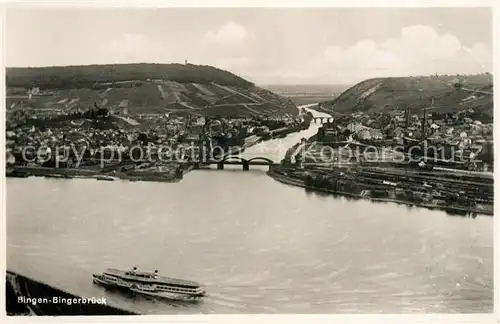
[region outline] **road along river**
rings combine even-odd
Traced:
[[[87,179],[7,178],[7,263],[8,269],[85,297],[106,296],[109,304],[148,314],[231,313],[297,313],[436,312],[455,313],[492,312],[493,306],[493,217],[464,218],[447,216],[444,212],[363,201],[351,201],[326,195],[306,192],[301,188],[281,184],[266,175],[267,167],[250,166],[250,171],[241,172],[241,166],[226,166],[225,170],[208,169],[189,172],[180,183],[163,183],[118,181],[108,182]],[[129,268],[134,266],[149,270],[158,269],[163,275],[194,280],[205,285],[209,296],[199,304],[184,304],[120,295],[92,284],[91,274],[106,267]],[[245,151],[244,157],[265,156],[279,162],[289,147],[316,132],[318,125],[312,125],[309,130],[259,144]]]

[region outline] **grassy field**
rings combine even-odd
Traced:
[[[349,88],[333,100],[323,102],[321,106],[330,111],[340,113],[349,113],[359,111],[374,112],[395,109],[405,109],[409,107],[416,113],[421,112],[424,107],[430,106],[433,98],[435,110],[441,112],[451,112],[470,108],[483,110],[487,114],[493,115],[493,96],[486,94],[476,94],[472,97],[473,93],[462,90],[456,90],[454,86],[457,76],[433,76],[429,77],[374,78],[363,81]],[[461,83],[468,88],[493,92],[493,77],[488,74],[460,76]]]

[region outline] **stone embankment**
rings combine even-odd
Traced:
[[[58,178],[67,179],[80,178],[110,181],[119,179],[133,181],[144,181],[167,182],[177,182],[182,178],[182,174],[175,172],[173,167],[167,172],[162,172],[146,170],[121,172],[115,170],[104,172],[100,169],[96,168],[89,169],[83,168],[58,168],[22,166],[15,166],[8,169],[6,173],[6,177],[17,177],[24,178],[33,176],[37,177]]]
[[[483,175],[482,176],[441,172],[439,174],[414,170],[383,169],[363,167],[338,168],[332,171],[304,170],[295,167],[285,166],[276,166],[267,173],[276,180],[283,183],[321,192],[358,199],[367,199],[378,202],[389,202],[431,209],[443,210],[451,214],[476,216],[480,214],[493,216],[493,179]]]
[[[92,315],[96,316],[103,315],[138,315],[138,314],[109,305],[106,299],[100,299],[96,298],[96,303],[91,298],[89,302],[78,302],[82,297],[77,296],[43,283],[26,277],[11,271],[7,271],[6,278],[6,314],[11,316],[20,315],[71,316],[78,315]]]

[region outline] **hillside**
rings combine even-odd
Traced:
[[[122,113],[126,111],[129,115],[173,112],[215,115],[253,115],[260,114],[269,115],[273,114],[282,115],[286,113],[296,115],[298,111],[292,101],[261,88],[229,72],[208,66],[169,64],[124,64],[120,65],[101,65],[39,68],[7,68],[7,110],[21,107],[25,108],[62,110],[69,112],[92,107],[96,102],[99,107],[106,108],[116,113]],[[35,87],[40,89],[29,98],[28,91]]]
[[[41,67],[31,68],[6,68],[6,74],[7,86],[14,87],[30,88],[35,86],[41,89],[86,88],[91,87],[97,82],[113,82],[134,80],[161,79],[184,83],[190,82],[207,84],[214,82],[223,85],[230,85],[240,87],[251,87],[253,84],[229,72],[210,66],[187,64],[161,64],[140,63],[136,64],[95,65],[79,66]]]
[[[396,109],[404,110],[407,106],[415,113],[420,113],[424,107],[429,107],[434,97],[434,110],[440,112],[452,112],[470,108],[484,110],[484,113],[493,116],[493,96],[486,94],[475,94],[468,91],[455,89],[454,84],[458,79],[464,88],[493,92],[493,77],[487,73],[482,75],[456,76],[406,77],[390,78],[376,78],[363,81],[346,90],[333,100],[320,103],[322,107],[330,112],[342,114],[356,112],[378,112]]]

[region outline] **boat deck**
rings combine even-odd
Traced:
[[[149,272],[141,272],[137,271],[135,276],[128,275],[129,270],[126,271],[117,269],[108,268],[103,273],[108,273],[112,275],[119,276],[125,279],[135,280],[139,280],[146,283],[154,283],[167,284],[189,286],[194,288],[201,287],[197,282],[180,279],[176,279],[162,276],[158,275],[156,278],[152,278],[140,277],[140,275],[153,275]]]

